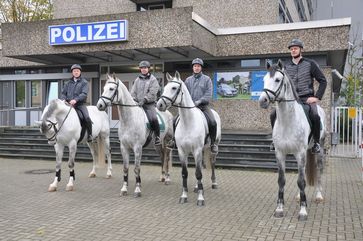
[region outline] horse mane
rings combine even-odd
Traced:
[[[284,78],[288,78],[287,79],[290,84],[292,88],[291,87],[294,97],[298,103],[302,103],[300,98],[299,95],[298,95],[294,84],[290,79],[287,73],[286,72],[284,67],[281,68],[278,64],[274,64],[270,66],[269,71],[270,76],[274,76],[276,72],[282,72],[284,76]]]

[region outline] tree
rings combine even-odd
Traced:
[[[52,0],[0,0],[0,22],[23,22],[50,19],[52,18],[53,9],[53,5]]]
[[[345,76],[346,82],[342,86],[340,96],[344,99],[345,105],[350,106],[358,106],[362,105],[363,95],[362,97],[363,85],[363,58],[358,56],[362,49],[363,45],[357,34],[353,37],[353,41],[349,43],[349,47],[347,57],[347,64],[345,72]]]

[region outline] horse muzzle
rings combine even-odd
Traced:
[[[270,101],[268,97],[267,98],[266,94],[263,93],[260,97],[259,100],[259,104],[261,108],[266,109],[269,107]]]
[[[98,110],[102,111],[106,110],[107,106],[107,105],[104,101],[103,99],[99,99],[99,100],[96,105],[96,106],[98,109]]]
[[[159,99],[159,100],[156,105],[156,106],[158,110],[163,112],[166,111],[167,107],[166,103],[165,102],[163,99]]]

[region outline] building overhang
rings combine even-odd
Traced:
[[[287,43],[294,38],[301,38],[305,43],[304,51],[310,53],[324,55],[328,58],[328,64],[341,71],[344,67],[348,44],[351,18],[284,24],[279,24],[220,29],[214,28],[209,23],[193,12],[193,7],[169,9],[96,16],[68,19],[61,19],[22,23],[7,23],[2,25],[3,39],[3,56],[47,64],[96,63],[107,63],[111,62],[124,63],[136,62],[144,59],[169,62],[190,60],[195,57],[200,57],[208,59],[219,58],[250,58],[262,56],[279,56],[288,55]],[[48,27],[54,25],[74,24],[116,20],[127,19],[129,26],[128,41],[122,42],[116,42],[51,46],[48,42]]]

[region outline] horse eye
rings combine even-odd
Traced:
[[[172,87],[172,90],[176,90],[178,88],[176,87]]]
[[[108,89],[111,91],[112,91],[115,89],[113,88]]]
[[[280,82],[280,79],[276,78],[278,79],[275,79],[275,82],[278,82],[276,83]]]

